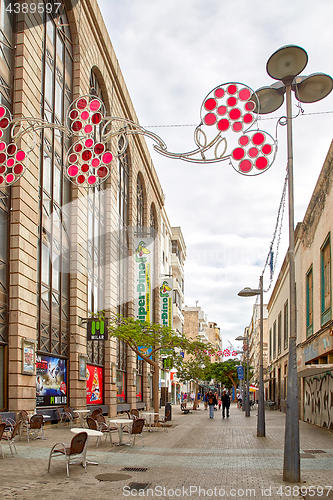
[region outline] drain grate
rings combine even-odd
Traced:
[[[304,453],[314,453],[312,454],[326,453],[326,451],[322,450],[304,450],[303,449]]]
[[[101,481],[110,481],[110,482],[114,481],[127,480],[133,477],[127,474],[107,473],[104,474],[100,474],[94,477],[98,480]]]
[[[125,467],[120,470],[124,471],[139,472],[145,472],[149,469],[148,468],[140,467]]]
[[[317,458],[311,453],[301,453],[300,456],[300,458]]]
[[[133,482],[128,485],[128,487],[130,491],[134,491],[134,490],[138,492],[139,491],[144,491],[152,484],[150,483],[139,483]]]

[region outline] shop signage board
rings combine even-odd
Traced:
[[[36,407],[62,405],[67,404],[67,364],[66,360],[44,355],[38,355],[36,358]]]
[[[167,279],[162,279],[159,289],[160,299],[160,324],[164,326],[169,326],[167,327],[173,328],[173,313],[172,309],[173,297],[173,278]]]
[[[104,341],[108,339],[108,332],[107,328],[108,322],[107,318],[92,318],[87,320],[87,340],[97,341],[102,340],[100,341]]]
[[[103,404],[103,368],[87,364],[86,375],[87,375],[86,392],[86,404],[89,405]]]
[[[135,317],[137,320],[150,322],[153,320],[152,316],[153,306],[152,299],[153,301],[153,296],[152,292],[153,288],[154,248],[154,238],[148,237],[146,238],[134,238],[134,245],[135,271]]]
[[[238,378],[239,380],[243,380],[244,378],[244,371],[243,366],[237,366],[237,370]]]

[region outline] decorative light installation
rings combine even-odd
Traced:
[[[269,134],[254,127],[258,117],[258,99],[254,91],[243,83],[225,83],[214,88],[205,98],[202,104],[200,114],[201,121],[194,133],[194,140],[197,147],[192,151],[185,153],[173,153],[167,150],[167,146],[159,136],[145,129],[138,124],[126,118],[107,116],[104,104],[99,98],[91,95],[81,96],[73,101],[69,107],[63,127],[38,118],[27,117],[12,119],[11,114],[4,106],[0,106],[0,140],[5,129],[11,127],[11,143],[0,142],[0,186],[10,185],[17,181],[24,173],[26,166],[25,162],[29,153],[38,141],[37,131],[46,128],[56,129],[74,140],[65,157],[64,172],[67,178],[76,186],[89,188],[101,184],[110,176],[113,160],[121,154],[119,150],[112,152],[107,149],[107,142],[114,138],[124,137],[123,145],[126,149],[128,135],[143,135],[153,140],[155,151],[167,157],[197,163],[211,163],[229,160],[237,172],[246,175],[257,175],[267,170],[273,163],[277,149],[277,141]],[[18,150],[17,143],[27,134],[34,136],[34,144],[28,151]]]

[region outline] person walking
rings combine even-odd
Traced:
[[[217,402],[215,394],[214,395],[212,391],[209,391],[208,396],[209,414],[209,418],[213,419],[214,417],[214,408],[216,404],[217,406]]]
[[[223,420],[225,417],[225,412],[226,410],[226,415],[228,419],[229,417],[230,401],[230,397],[226,390],[224,388],[221,399],[222,401],[222,414]]]
[[[207,410],[208,406],[208,394],[209,393],[205,392],[203,397],[204,405],[204,409]]]

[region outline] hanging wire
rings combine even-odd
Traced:
[[[273,280],[274,275],[277,263],[281,238],[284,211],[285,207],[286,196],[286,192],[288,180],[288,172],[287,174],[284,183],[282,194],[278,211],[277,218],[272,240],[270,246],[269,250],[264,267],[262,272],[262,276],[264,276],[265,270],[269,266],[270,272],[270,276],[269,287],[263,292],[268,292],[272,286]],[[276,245],[274,245],[276,240]],[[274,248],[275,250],[275,255],[274,252]]]

